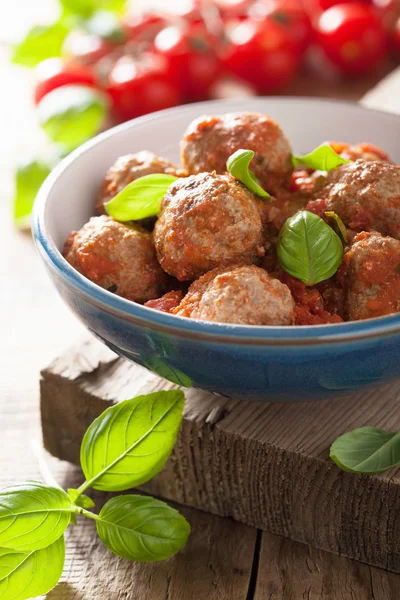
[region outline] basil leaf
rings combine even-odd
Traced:
[[[14,47],[13,53],[11,59],[13,63],[29,67],[33,67],[45,59],[60,56],[64,40],[70,29],[62,22],[58,22],[51,25],[45,26],[37,26],[30,30],[24,39]]]
[[[193,383],[192,379],[178,368],[169,364],[163,359],[157,356],[155,356],[148,359],[142,359],[147,368],[153,371],[163,378],[180,386],[189,388],[193,387]]]
[[[66,14],[72,14],[85,17],[89,17],[98,10],[105,10],[113,12],[117,14],[121,14],[126,10],[127,0],[60,0],[60,3]]]
[[[59,488],[50,487],[38,482],[28,482],[8,487],[0,491],[0,547],[10,548],[26,552],[40,549],[50,545],[61,536],[69,524],[73,507],[70,499],[66,493]]]
[[[342,260],[343,254],[343,245],[337,234],[320,217],[308,211],[300,211],[286,221],[279,234],[277,245],[277,254],[280,265],[286,272],[310,286],[329,278],[336,272]]]
[[[400,432],[394,433],[367,426],[352,431],[344,434],[335,440],[331,446],[330,451],[330,457],[342,470],[359,473],[379,473],[399,465],[400,463]]]
[[[121,43],[125,40],[125,35],[118,18],[115,14],[109,11],[96,11],[91,18],[86,21],[85,28],[88,33],[98,36],[113,43]]]
[[[27,600],[46,594],[57,584],[63,572],[65,553],[65,546],[64,537],[62,536],[46,548],[26,553],[14,549],[0,548],[0,599],[5,600]]]
[[[68,495],[71,500],[75,505],[83,508],[88,509],[95,507],[95,502],[89,497],[85,495],[79,493],[77,489],[70,488],[66,491],[68,491]]]
[[[81,465],[87,481],[79,489],[80,494],[88,487],[106,491],[122,491],[141,484],[149,480],[162,468],[173,448],[181,422],[184,399],[183,391],[178,390],[161,391],[127,400],[109,408],[93,422],[84,436],[81,447]]]
[[[305,166],[314,170],[329,171],[343,164],[347,164],[352,161],[347,160],[338,155],[329,144],[322,144],[310,153],[308,154],[296,156],[292,156],[292,162],[294,166]]]
[[[325,214],[328,219],[328,223],[339,237],[344,245],[347,245],[347,230],[343,222],[339,216],[333,211],[326,211]]]
[[[141,562],[151,562],[164,560],[175,555],[186,544],[190,531],[190,525],[180,513],[163,502],[150,497],[134,495],[125,495],[113,498],[105,504],[96,520],[97,530],[99,536],[107,548],[117,555],[130,560]]]
[[[39,123],[52,140],[62,145],[68,150],[72,150],[98,133],[104,124],[108,110],[108,105],[104,95],[97,91],[86,86],[76,85],[70,85],[58,88],[46,95],[38,105],[38,113]]]
[[[228,158],[226,165],[227,170],[231,175],[242,183],[251,191],[261,197],[268,198],[272,197],[260,186],[256,177],[253,172],[249,169],[249,165],[254,156],[254,151],[243,149],[239,149]]]
[[[160,211],[161,203],[165,195],[172,183],[179,178],[166,174],[151,174],[139,178],[133,181],[120,191],[115,197],[105,204],[106,213],[119,221],[125,221],[138,220],[158,215]]]
[[[14,217],[15,224],[19,227],[26,228],[29,224],[29,219],[36,196],[42,184],[51,171],[51,166],[38,159],[34,159],[25,162],[17,167],[15,173]]]

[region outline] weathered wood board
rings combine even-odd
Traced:
[[[161,473],[143,488],[149,493],[218,515],[232,517],[237,521],[329,551],[400,573],[400,475],[397,470],[374,476],[360,476],[342,472],[328,458],[329,446],[336,437],[345,431],[367,424],[394,430],[400,429],[399,391],[400,382],[349,397],[317,402],[266,404],[225,399],[197,390],[186,390],[186,407],[180,435],[172,456]],[[41,388],[41,413],[45,448],[58,457],[78,464],[80,442],[86,429],[93,419],[112,403],[154,390],[176,387],[139,367],[119,358],[94,338],[85,338],[42,371]]]

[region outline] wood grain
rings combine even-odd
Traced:
[[[391,430],[400,430],[398,403],[400,382],[331,401],[267,404],[225,399],[197,390],[185,390],[186,401],[182,428],[171,458],[161,473],[143,488],[150,493],[221,516],[229,516],[238,521],[326,550],[394,571],[400,571],[400,551],[398,539],[400,504],[400,477],[397,469],[381,475],[362,476],[341,472],[328,458],[330,444],[344,431],[368,424]],[[177,387],[134,364],[117,357],[94,338],[87,337],[58,358],[41,374],[41,405],[44,445],[53,455],[78,464],[80,443],[87,426],[106,408],[114,403],[143,393]]]

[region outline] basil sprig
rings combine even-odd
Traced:
[[[353,430],[342,435],[334,441],[330,448],[330,457],[342,470],[357,473],[379,473],[400,465],[400,432],[395,433],[383,430],[373,427],[368,426]]]
[[[105,204],[106,213],[119,221],[133,221],[155,216],[159,215],[162,200],[172,183],[179,178],[166,174],[151,174],[139,178],[133,181],[125,187],[113,198]]]
[[[228,158],[226,165],[227,171],[236,179],[245,185],[250,191],[259,196],[265,198],[271,198],[270,194],[261,187],[254,173],[249,169],[249,165],[254,156],[254,151],[245,149],[239,149]]]
[[[351,163],[351,161],[345,159],[338,155],[329,144],[322,144],[310,153],[303,155],[292,156],[292,162],[294,166],[304,166],[316,170],[325,171],[327,172],[343,164]]]
[[[181,422],[184,398],[183,392],[179,390],[157,392],[122,402],[106,410],[89,428],[83,439],[81,449],[81,465],[87,480],[77,489],[69,489],[67,493],[60,488],[37,482],[28,482],[0,490],[0,596],[2,600],[26,600],[46,593],[55,586],[62,573],[64,562],[64,533],[69,524],[76,524],[76,517],[80,515],[95,520],[99,537],[112,552],[126,559],[144,562],[164,560],[173,556],[185,545],[191,528],[183,516],[163,502],[149,497],[130,495],[112,498],[97,515],[87,509],[94,507],[94,501],[83,493],[89,487],[106,491],[122,491],[150,479],[162,468],[173,448]]]
[[[330,226],[325,223],[322,219],[313,213],[304,210],[297,213],[286,221],[279,234],[277,245],[277,252],[279,263],[283,270],[307,285],[311,286],[329,278],[335,274],[343,258],[343,245],[340,239]]]
[[[105,95],[98,91],[87,86],[79,85],[67,85],[53,90],[42,99],[38,106],[38,117],[40,125],[50,138],[55,142],[62,145],[67,150],[72,150],[98,133],[103,126],[108,114],[108,101]]]

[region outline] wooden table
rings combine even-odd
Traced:
[[[400,596],[400,577],[269,534],[260,532],[245,525],[190,509],[182,509],[192,525],[193,532],[185,550],[169,562],[152,565],[133,564],[113,556],[97,540],[92,522],[82,523],[67,534],[67,554],[64,575],[59,585],[46,596],[50,600],[120,600],[127,599],[160,600],[302,600],[397,600]],[[2,176],[0,214],[2,225],[0,243],[0,273],[2,283],[0,325],[2,335],[0,393],[0,431],[1,437],[0,486],[25,479],[40,478],[38,465],[32,449],[32,440],[40,439],[38,400],[38,373],[62,348],[70,344],[84,329],[66,309],[50,284],[34,250],[30,236],[14,231],[11,224],[11,207],[12,181],[10,166],[19,146],[35,147],[37,135],[31,121],[25,76],[13,73],[7,65],[7,49],[4,45],[0,51],[0,69],[4,89],[0,120],[0,171]],[[311,76],[295,85],[292,92],[339,96],[357,99],[378,79],[343,85],[329,80],[319,91]],[[66,487],[74,487],[82,480],[78,469],[49,457],[49,464],[59,482]]]

